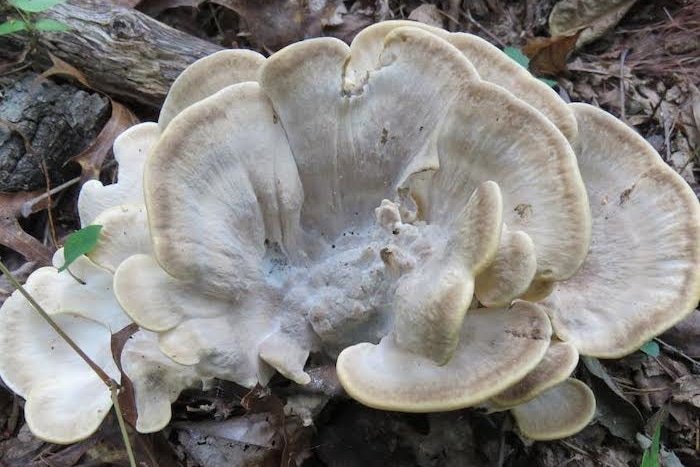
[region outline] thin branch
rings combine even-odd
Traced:
[[[26,218],[32,213],[35,205],[55,194],[80,182],[81,177],[79,176],[61,184],[46,192],[26,202],[22,205],[21,212],[22,216]],[[109,168],[116,165],[116,160],[112,160],[102,166],[102,170]]]
[[[130,467],[137,467],[137,465],[126,427],[118,398],[119,388],[114,386],[110,388],[111,396],[119,426],[125,445],[130,465]]]
[[[687,355],[679,349],[669,344],[658,338],[653,339],[660,344],[666,349],[685,359],[700,369],[700,361],[697,360]]]
[[[620,56],[620,70],[619,74],[620,84],[620,104],[621,120],[626,123],[627,123],[625,107],[625,90],[624,69],[624,65],[629,49],[624,49]]]

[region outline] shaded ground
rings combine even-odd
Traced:
[[[292,396],[300,390],[279,378],[272,381],[272,393],[246,391],[223,382],[208,392],[189,391],[175,404],[172,428],[154,436],[134,436],[138,454],[144,465],[191,465],[407,466],[578,465],[637,466],[657,423],[662,423],[662,464],[669,466],[700,466],[700,310],[692,316],[660,338],[658,356],[639,352],[617,361],[582,360],[575,375],[593,388],[599,405],[595,422],[578,435],[561,441],[531,443],[519,437],[508,414],[487,414],[474,409],[442,414],[407,415],[371,410],[345,399],[314,395]],[[633,126],[699,194],[697,161],[700,143],[700,6],[694,1],[640,1],[636,2],[618,24],[599,38],[570,55],[567,71],[555,70],[563,99],[595,103]],[[377,20],[410,17],[477,34],[500,46],[520,48],[533,44],[532,38],[550,36],[547,20],[555,1],[474,0],[466,2],[371,1],[345,2],[346,14],[338,14],[339,1],[320,0],[314,13],[299,8],[304,2],[273,1],[268,3],[239,1],[205,2],[182,0],[124,1],[175,27],[224,46],[253,48],[266,54],[302,37],[329,34],[348,40],[359,29]],[[91,439],[70,447],[50,445],[32,437],[21,416],[22,401],[0,385],[0,466],[49,465],[125,465],[125,453],[112,419]],[[43,210],[21,221],[24,228],[48,248],[77,226],[75,210],[76,185],[58,193],[50,216]],[[0,247],[1,256],[25,277],[32,268],[19,253]],[[28,68],[0,77],[3,93],[22,79]],[[52,183],[72,175],[68,168],[57,167]],[[72,145],[62,151],[63,161],[81,150]],[[9,285],[0,280],[0,301],[10,289]],[[557,68],[556,55],[544,63]],[[106,169],[101,176],[107,181],[114,175]],[[145,120],[154,116],[133,108]],[[300,10],[308,14],[299,21]]]

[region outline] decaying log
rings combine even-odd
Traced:
[[[43,189],[46,185],[46,174],[54,186],[66,181],[67,172],[63,167],[69,158],[79,153],[96,137],[110,116],[109,100],[95,92],[89,92],[67,83],[59,84],[32,73],[24,73],[10,86],[3,89],[0,99],[0,192],[29,191]]]
[[[71,31],[56,33],[40,33],[38,49],[49,52],[74,66],[86,75],[92,87],[124,102],[141,104],[154,108],[160,107],[170,85],[184,68],[197,59],[220,50],[219,46],[176,30],[136,10],[117,6],[111,2],[96,0],[71,0],[67,3],[58,5],[41,15],[62,22],[70,27]],[[30,42],[27,34],[15,34],[6,38],[0,38],[0,57],[9,59],[10,51],[20,49]]]

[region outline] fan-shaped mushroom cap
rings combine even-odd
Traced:
[[[493,307],[506,306],[514,299],[521,296],[528,290],[537,270],[537,264],[533,242],[528,235],[521,231],[512,232],[504,225],[502,230],[500,242],[496,257],[482,273],[478,275],[475,286],[476,297],[485,307]]]
[[[89,180],[82,187],[78,201],[78,208],[82,227],[92,224],[98,215],[109,208],[130,203],[139,204],[143,203],[143,195],[142,174],[145,160],[150,149],[160,137],[160,131],[156,123],[143,123],[134,126],[122,133],[115,141],[113,147],[114,156],[119,164],[117,183],[105,186],[98,180]]]
[[[138,415],[136,425],[137,430],[142,433],[149,433],[159,431],[168,424],[172,416],[171,405],[177,398],[182,390],[199,384],[208,379],[199,374],[196,367],[177,364],[161,352],[158,347],[158,338],[156,334],[143,330],[139,330],[129,338],[124,346],[121,357],[121,365],[126,376],[131,380],[134,390],[135,402]]]
[[[362,30],[353,41],[352,47],[356,52],[349,66],[349,78],[359,83],[367,72],[375,69],[386,38],[393,30],[403,27],[420,28],[438,36],[457,48],[470,62],[483,80],[499,85],[544,114],[550,121],[556,125],[565,137],[571,141],[576,137],[577,129],[575,117],[564,101],[547,85],[534,77],[524,68],[493,45],[475,35],[464,33],[452,33],[417,22],[396,20],[377,23]]]
[[[551,330],[549,322],[542,310],[527,302],[517,301],[509,309],[486,309],[470,310],[464,320],[458,346],[452,358],[443,366],[439,366],[429,359],[398,346],[391,334],[376,345],[364,343],[346,348],[338,357],[337,366],[338,376],[344,388],[350,396],[366,405],[381,409],[408,412],[423,412],[453,410],[477,404],[505,389],[522,378],[537,365],[547,350]]]
[[[546,390],[560,383],[568,378],[574,370],[578,362],[578,352],[571,344],[559,341],[552,341],[544,357],[532,371],[515,384],[492,398],[491,402],[502,408],[509,408],[526,402],[534,398]]]
[[[456,213],[451,235],[442,251],[436,253],[422,265],[399,279],[394,299],[394,322],[393,337],[397,346],[406,351],[429,358],[441,366],[449,361],[458,345],[464,315],[472,299],[474,287],[474,277],[488,265],[496,253],[501,227],[502,201],[498,185],[493,182],[486,182],[477,188],[460,212]]]
[[[121,205],[108,209],[96,217],[94,223],[102,226],[96,246],[88,253],[88,257],[97,264],[113,273],[122,262],[134,254],[152,254],[151,240],[148,228],[147,214],[144,205]]]
[[[0,376],[11,389],[26,399],[25,416],[31,430],[38,437],[54,443],[71,443],[86,438],[96,430],[112,405],[110,391],[92,370],[39,315],[19,292],[15,291],[3,305],[0,315],[0,348],[13,350],[0,352]],[[110,329],[118,330],[129,322],[111,294],[111,275],[82,256],[71,265],[71,272],[86,283],[82,284],[65,272],[58,273],[54,267],[42,268],[32,273],[24,287],[68,335],[80,346],[82,350],[112,378],[119,382],[120,374],[112,358]],[[60,249],[54,258],[54,264],[63,264],[63,253]]]
[[[195,61],[182,72],[174,82],[169,91],[160,113],[158,123],[161,131],[165,129],[175,116],[191,105],[209,96],[230,85],[248,81],[256,81],[259,68],[266,59],[260,54],[251,50],[237,49],[220,51]]]
[[[188,108],[170,123],[147,163],[145,174],[145,194],[155,255],[162,267],[176,278],[197,283],[204,291],[234,299],[261,280],[260,264],[265,253],[264,239],[277,243],[286,251],[294,251],[298,226],[299,211],[303,195],[293,158],[283,130],[277,122],[272,108],[256,83],[242,83],[227,88]]]
[[[591,248],[580,271],[571,279],[557,284],[553,293],[543,303],[551,317],[556,334],[562,339],[573,344],[581,354],[607,358],[619,357],[638,349],[642,344],[678,322],[694,309],[700,298],[700,205],[694,193],[679,175],[669,168],[648,143],[623,123],[601,110],[585,104],[572,104],[579,126],[579,135],[576,147],[580,168],[588,191],[593,218],[593,230]]]
[[[551,440],[564,438],[572,435],[582,430],[594,418],[596,405],[594,394],[585,384],[578,380],[571,378],[549,389],[530,401],[512,408],[511,411],[521,432],[528,438],[535,440]]]
[[[227,86],[247,81],[255,81],[260,67],[265,60],[264,56],[252,51],[239,49],[221,51],[196,61],[189,66],[180,74],[171,87],[161,110],[158,124],[150,122],[136,125],[128,129],[115,140],[113,148],[115,158],[119,164],[118,182],[104,187],[99,180],[91,180],[85,183],[81,190],[78,203],[81,225],[85,226],[93,223],[96,216],[109,208],[125,204],[143,204],[143,170],[145,161],[149,151],[173,118],[189,106],[211,95]]]

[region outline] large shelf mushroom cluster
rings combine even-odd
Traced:
[[[182,389],[220,378],[248,387],[267,383],[275,371],[303,386],[310,381],[304,365],[313,351],[337,358],[337,374],[349,396],[374,408],[411,412],[450,410],[479,405],[512,412],[522,433],[533,439],[559,439],[581,430],[592,419],[596,405],[591,390],[571,376],[580,354],[608,358],[624,356],[685,317],[700,298],[700,206],[692,191],[633,130],[598,108],[568,103],[489,43],[469,34],[451,33],[406,21],[378,23],[362,31],[350,46],[329,37],[296,43],[267,58],[250,51],[225,50],[192,64],[174,83],[157,123],[143,123],[128,130],[114,142],[120,180],[112,186],[88,181],[79,197],[80,222],[104,226],[97,247],[70,268],[84,284],[53,268],[42,268],[31,275],[25,287],[105,371],[119,381],[119,373],[110,349],[110,335],[133,321],[141,328],[125,345],[120,366],[134,384],[140,432],[158,431],[170,421],[170,406]],[[0,377],[27,401],[24,412],[31,430],[41,438],[66,444],[86,437],[96,430],[111,405],[108,389],[34,312],[22,296],[14,293],[0,311]],[[54,264],[64,263],[60,250]]]

